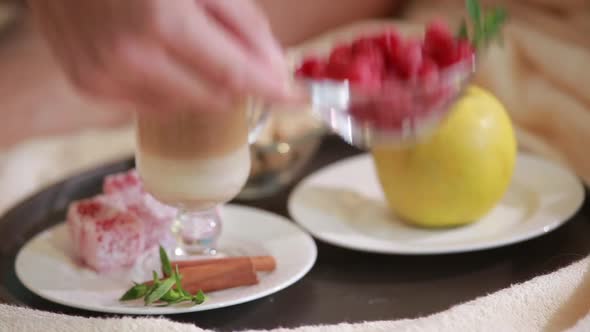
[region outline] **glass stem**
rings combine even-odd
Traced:
[[[176,255],[213,255],[217,254],[217,241],[221,232],[221,218],[219,212],[219,208],[217,207],[208,210],[194,211],[180,209],[173,227],[173,232],[177,238],[178,247],[175,251]]]

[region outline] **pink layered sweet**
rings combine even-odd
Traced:
[[[126,172],[118,173],[106,176],[103,182],[103,192],[106,194],[122,194],[131,198],[132,198],[139,193],[145,192],[140,178],[136,170],[133,169]]]
[[[171,224],[176,215],[176,209],[165,205],[159,202],[143,189],[143,185],[137,172],[134,169],[127,172],[110,175],[106,177],[103,183],[103,191],[105,194],[119,197],[124,204],[127,210],[135,214],[144,225],[145,237],[145,249],[152,248],[160,243],[169,240],[166,238],[170,233]]]
[[[84,264],[98,272],[103,272],[133,265],[144,251],[146,238],[143,224],[135,213],[127,211],[122,201],[115,196],[100,195],[92,198],[78,201],[71,204],[68,211],[67,221],[76,254]]]

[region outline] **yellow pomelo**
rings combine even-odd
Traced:
[[[384,146],[373,148],[372,153],[377,173],[389,206],[398,216],[410,223],[426,227],[442,227],[463,225],[477,220],[494,208],[505,193],[512,179],[517,151],[516,139],[511,121],[503,105],[490,92],[472,85],[454,105],[449,116],[433,136],[417,145],[405,148]]]

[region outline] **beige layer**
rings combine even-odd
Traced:
[[[165,157],[179,159],[199,159],[220,156],[233,151],[247,143],[248,125],[247,115],[244,109],[239,110],[217,111],[208,111],[142,112],[137,115],[137,143],[141,150]]]

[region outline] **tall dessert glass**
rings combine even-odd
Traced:
[[[222,222],[219,212],[219,206],[236,197],[247,180],[250,169],[249,141],[251,141],[264,116],[251,111],[253,104],[241,104],[232,110],[209,110],[141,111],[136,114],[136,165],[146,190],[160,202],[178,209],[178,215],[171,230],[176,239],[174,254],[178,256],[218,254],[217,242],[222,228]]]

